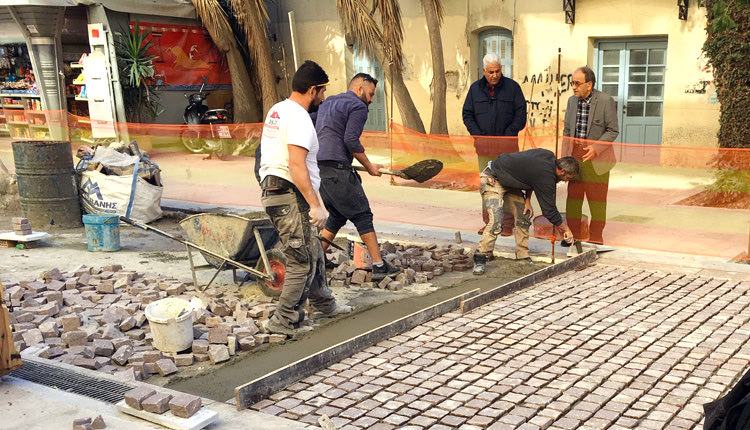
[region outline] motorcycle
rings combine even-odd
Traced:
[[[215,154],[220,157],[231,153],[230,143],[226,139],[232,138],[227,125],[228,115],[226,109],[208,109],[204,102],[209,94],[204,89],[208,79],[204,77],[199,92],[191,94],[183,94],[189,102],[183,113],[183,119],[188,128],[181,136],[182,143],[188,150],[194,153],[208,153],[210,157]],[[210,136],[206,135],[206,129],[199,125],[209,125]]]

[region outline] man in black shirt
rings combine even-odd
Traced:
[[[532,192],[536,195],[543,214],[555,227],[563,230],[563,239],[571,244],[574,239],[573,234],[556,207],[556,182],[571,180],[579,174],[579,163],[574,157],[565,157],[557,159],[551,151],[539,148],[521,152],[500,154],[480,175],[482,200],[495,198],[504,199],[506,194],[519,190],[527,192],[526,205],[530,210],[530,196]],[[473,274],[484,275],[487,256],[493,252],[503,214],[502,210],[503,204],[493,205],[488,226],[484,231],[474,258],[475,264]]]

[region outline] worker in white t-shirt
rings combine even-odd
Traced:
[[[299,325],[305,320],[304,303],[309,298],[312,306],[327,316],[332,316],[350,312],[353,308],[336,302],[326,284],[324,255],[316,229],[324,227],[327,215],[318,196],[320,179],[317,161],[318,143],[316,132],[309,114],[324,100],[328,76],[317,63],[307,60],[296,72],[292,81],[292,92],[288,99],[273,106],[266,116],[261,142],[261,154],[260,172],[262,195],[262,204],[279,234],[287,260],[285,280],[276,310],[263,328],[267,333],[281,333],[291,336],[311,329],[310,325]]]

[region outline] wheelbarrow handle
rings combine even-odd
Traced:
[[[332,241],[322,235],[318,237],[321,241],[325,242],[331,246],[342,251],[347,252],[345,249],[340,246],[336,244]]]

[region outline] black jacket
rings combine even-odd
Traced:
[[[523,129],[526,124],[527,107],[525,98],[519,84],[509,78],[502,76],[494,91],[494,97],[490,97],[486,78],[483,77],[470,86],[463,108],[462,114],[464,123],[470,135],[496,136],[516,136]]]
[[[556,185],[557,181],[556,166],[556,159],[554,153],[546,149],[538,148],[520,152],[500,154],[490,165],[491,173],[502,187],[514,188],[524,190],[533,190],[543,214],[553,225],[558,226],[562,225],[562,217],[556,207]]]

